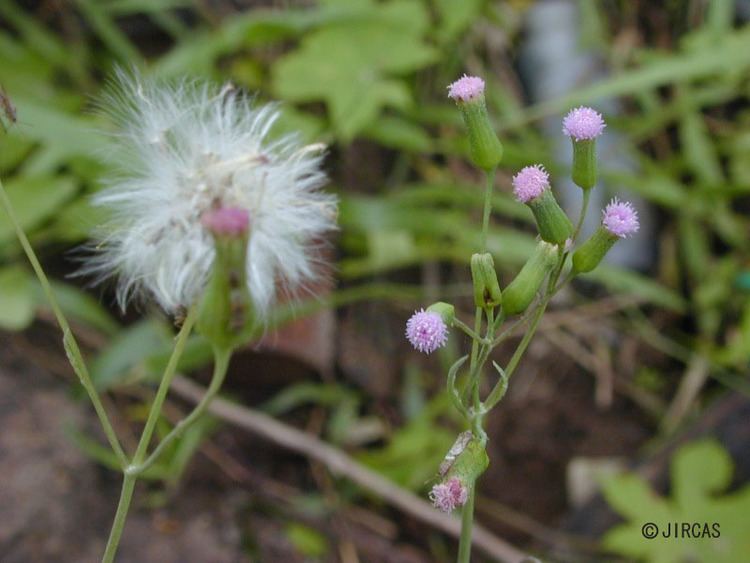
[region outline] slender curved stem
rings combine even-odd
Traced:
[[[577,240],[584,222],[589,204],[591,190],[590,189],[586,190],[583,190],[583,194],[581,210],[579,216],[574,233],[572,239],[574,243]]]
[[[469,418],[469,413],[461,398],[461,396],[456,386],[455,380],[458,372],[469,357],[465,355],[455,362],[448,372],[447,385],[450,397],[455,408],[467,419]]]
[[[63,342],[65,350],[71,365],[88,395],[99,419],[106,437],[113,451],[123,467],[128,464],[128,459],[120,443],[87,369],[77,342],[53,292],[51,285],[27,237],[16,216],[9,198],[0,179],[0,202],[14,228],[17,237],[27,258],[30,263],[49,302],[55,317],[63,333]]]
[[[147,420],[132,461],[125,469],[122,489],[117,509],[103,557],[101,563],[113,563],[117,551],[137,479],[139,474],[138,467],[143,461],[171,382],[176,372],[177,366],[197,317],[197,307],[192,307],[189,311],[177,336],[176,343],[151,406]]]
[[[174,427],[147,458],[135,470],[140,474],[156,462],[166,448],[189,427],[199,419],[220,389],[224,381],[231,356],[231,349],[215,350],[215,358],[214,369],[211,381],[205,395],[189,415],[177,423]]]
[[[491,201],[496,169],[487,172],[485,195],[483,211],[482,233],[481,238],[481,243],[480,247],[482,252],[486,252],[487,242],[487,237],[489,226],[489,222],[491,211]]]
[[[465,334],[474,340],[478,341],[482,341],[483,339],[478,333],[473,330],[467,325],[455,317],[452,324],[463,331]]]

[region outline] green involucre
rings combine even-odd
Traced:
[[[530,200],[527,204],[534,215],[540,236],[543,240],[553,244],[564,245],[568,239],[572,236],[573,230],[573,225],[568,217],[559,205],[556,200],[550,189],[545,189],[540,196],[534,199]]]
[[[503,148],[491,124],[483,95],[469,102],[462,102],[458,104],[468,131],[471,158],[475,165],[486,171],[492,170],[497,167],[502,158]]]
[[[573,270],[577,273],[585,273],[593,271],[599,264],[607,253],[617,241],[619,238],[608,231],[601,225],[594,234],[575,251],[572,258]]]
[[[580,187],[585,190],[593,188],[596,182],[597,174],[596,149],[595,139],[577,141],[573,138],[573,154],[572,177],[573,181]]]
[[[510,315],[519,314],[526,310],[533,300],[536,294],[547,275],[554,267],[557,262],[558,254],[558,247],[541,240],[532,255],[512,282],[503,290],[503,308],[506,314]]]

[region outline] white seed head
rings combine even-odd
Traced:
[[[246,95],[231,86],[220,88],[193,80],[167,84],[120,71],[99,104],[118,124],[112,155],[119,173],[108,180],[108,187],[95,196],[94,202],[110,211],[110,219],[97,233],[96,249],[82,270],[101,279],[118,278],[117,300],[123,309],[134,296],[152,298],[169,314],[191,306],[199,299],[209,277],[214,256],[214,241],[200,219],[204,213],[220,206],[246,209],[249,216],[249,235],[247,253],[248,291],[259,313],[266,312],[281,288],[293,290],[306,284],[319,275],[317,248],[325,232],[335,228],[336,198],[319,190],[327,180],[321,169],[321,145],[301,146],[293,136],[270,141],[269,132],[279,113],[274,105],[254,106]]]

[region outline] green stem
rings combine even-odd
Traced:
[[[476,481],[471,485],[467,501],[462,510],[462,520],[461,533],[459,541],[458,558],[457,563],[470,563],[471,553],[472,534]]]
[[[469,388],[473,405],[471,412],[470,421],[473,434],[479,439],[487,439],[482,426],[484,413],[481,408],[480,389],[482,366],[492,347],[488,344],[483,344],[480,354],[480,341],[491,341],[495,329],[491,311],[488,315],[487,339],[473,338],[470,360]],[[471,549],[476,480],[471,486],[468,499],[462,510],[462,525],[459,546],[458,563],[470,563]],[[486,252],[489,223],[491,212],[491,199],[496,169],[487,172],[487,178],[484,202],[480,252]],[[475,313],[474,334],[479,335],[482,323],[482,309],[478,307]]]
[[[0,179],[0,201],[16,233],[18,239],[30,263],[49,302],[55,317],[63,333],[63,343],[71,365],[88,395],[99,419],[106,437],[113,451],[123,467],[128,463],[127,456],[122,448],[97,391],[87,369],[77,342],[52,290],[51,285],[27,237],[16,216],[9,198]]]
[[[478,333],[473,330],[467,325],[461,321],[457,318],[454,318],[452,325],[462,330],[465,334],[471,338],[476,341],[482,341],[483,339]]]
[[[113,563],[123,530],[137,479],[137,475],[125,474],[123,481],[120,498],[111,531],[104,554],[102,558],[102,563]]]
[[[572,237],[572,241],[575,242],[579,235],[584,222],[587,211],[589,205],[590,195],[591,190],[583,190],[583,196],[581,209],[577,223]]]
[[[555,293],[556,285],[565,262],[566,255],[563,253],[558,264],[550,278],[547,285],[547,290],[544,297],[534,313],[532,319],[531,323],[520,343],[507,365],[505,369],[506,381],[510,378],[517,367],[522,357],[536,332],[542,317],[548,305]],[[502,397],[504,384],[502,380],[497,382],[485,401],[483,410],[488,411],[492,409]]]
[[[481,240],[481,251],[484,252],[486,251],[489,222],[491,211],[491,207],[492,191],[493,191],[496,169],[493,169],[487,173],[487,179],[483,211],[483,216]]]
[[[165,449],[189,427],[202,416],[208,406],[220,389],[224,381],[231,356],[232,349],[223,349],[221,350],[215,350],[215,355],[214,370],[210,384],[204,396],[191,413],[177,424],[159,444],[143,463],[138,466],[137,471],[140,474],[156,462]]]
[[[144,459],[156,425],[161,414],[162,407],[177,369],[177,365],[186,345],[190,333],[197,317],[197,307],[192,307],[189,311],[178,334],[174,349],[166,367],[152,404],[132,462],[129,469],[139,465]]]
[[[132,461],[124,471],[123,487],[105,551],[101,563],[113,563],[117,551],[134,490],[139,473],[138,469],[144,458],[172,380],[176,372],[177,366],[197,317],[197,307],[192,307],[189,311],[178,334],[174,349],[167,365],[153,402],[150,408],[149,414]]]
[[[477,378],[477,361],[479,353],[479,339],[473,339],[470,356],[469,373],[468,387],[467,389],[469,397],[473,395],[475,387],[478,383]],[[479,334],[481,329],[482,313],[482,309],[477,307],[475,314],[474,333]]]

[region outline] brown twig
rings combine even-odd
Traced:
[[[342,476],[373,492],[392,505],[432,526],[458,539],[460,532],[460,522],[457,518],[438,512],[425,501],[357,462],[343,452],[315,437],[250,408],[242,406],[220,398],[215,398],[208,408],[210,413],[222,420],[324,464],[334,475]],[[512,563],[518,563],[526,557],[520,550],[494,535],[482,526],[476,525],[472,544],[497,561]],[[176,376],[171,387],[177,394],[192,402],[198,402],[205,392],[204,388],[181,376]]]

